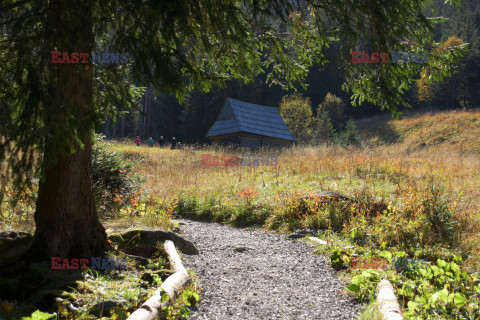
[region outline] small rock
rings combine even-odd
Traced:
[[[249,250],[253,250],[253,248],[242,246],[238,246],[240,247],[236,247],[233,249],[237,252],[244,252]]]
[[[304,237],[308,234],[316,234],[316,231],[312,229],[302,229],[304,230],[299,230],[295,232],[288,235],[287,238],[287,239],[291,239],[291,240],[295,239],[299,239]]]
[[[3,267],[13,263],[17,260],[28,251],[32,243],[33,237],[30,233],[18,231],[2,231],[0,234],[0,267]]]
[[[38,268],[37,268],[35,264],[32,263],[28,271],[22,275],[22,282],[27,283],[32,286],[40,286],[44,281],[46,277],[46,275],[44,269]]]

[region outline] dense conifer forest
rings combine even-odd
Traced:
[[[278,108],[283,97],[294,93],[275,86],[267,86],[265,74],[259,74],[253,82],[245,84],[240,80],[229,81],[223,88],[217,87],[205,94],[200,91],[191,92],[181,104],[174,96],[164,93],[154,94],[151,88],[144,94],[135,111],[129,111],[114,124],[107,120],[101,131],[109,138],[132,138],[138,135],[143,139],[148,139],[151,135],[156,141],[161,135],[168,139],[174,136],[186,142],[209,142],[205,135],[215,120],[227,97],[263,105],[273,106]],[[435,40],[445,46],[468,43],[468,53],[457,64],[457,72],[443,84],[423,85],[422,76],[418,75],[415,86],[405,94],[415,111],[469,109],[478,108],[480,96],[480,5],[476,0],[463,1],[460,6],[447,5],[441,0],[434,0],[433,5],[434,13],[427,9],[429,16],[440,16],[448,19],[436,25]],[[317,117],[318,105],[329,101],[327,94],[340,98],[345,105],[340,119],[331,119],[337,127],[345,126],[349,118],[357,119],[390,112],[366,102],[358,107],[351,107],[350,102],[350,95],[341,89],[344,73],[334,64],[326,64],[325,66],[317,65],[310,68],[306,90],[300,87],[296,93],[310,100],[313,116]],[[328,57],[333,63],[340,58],[341,41],[330,48]],[[410,110],[403,107],[403,111]],[[367,49],[363,52],[371,52]]]

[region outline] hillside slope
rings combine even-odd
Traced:
[[[390,119],[386,116],[362,119],[356,122],[360,130],[362,137],[372,145],[385,144],[394,144],[395,148],[399,148],[403,151],[427,151],[452,152],[467,155],[480,154],[480,110],[473,111],[443,112],[407,116],[399,120],[394,120]]]

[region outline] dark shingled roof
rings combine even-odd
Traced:
[[[297,140],[288,129],[283,119],[276,108],[267,106],[258,105],[237,100],[228,97],[217,119],[206,135],[208,137],[239,132],[245,132],[293,141]]]

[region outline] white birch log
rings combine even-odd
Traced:
[[[156,291],[153,296],[146,301],[142,306],[130,315],[126,320],[152,320],[156,319],[163,309],[172,303],[176,297],[179,291],[189,283],[191,279],[183,265],[172,241],[167,240],[164,245],[165,250],[168,256],[169,262],[175,273],[167,278],[160,287]],[[167,294],[169,298],[168,300],[162,302],[161,299],[163,293]]]
[[[314,244],[323,245],[327,245],[329,244],[325,241],[316,237],[309,237],[309,239],[310,241],[316,243]]]
[[[393,288],[391,284],[387,279],[384,279],[379,282],[378,287],[377,300],[378,306],[382,314],[382,320],[403,320],[402,313],[394,292]]]

